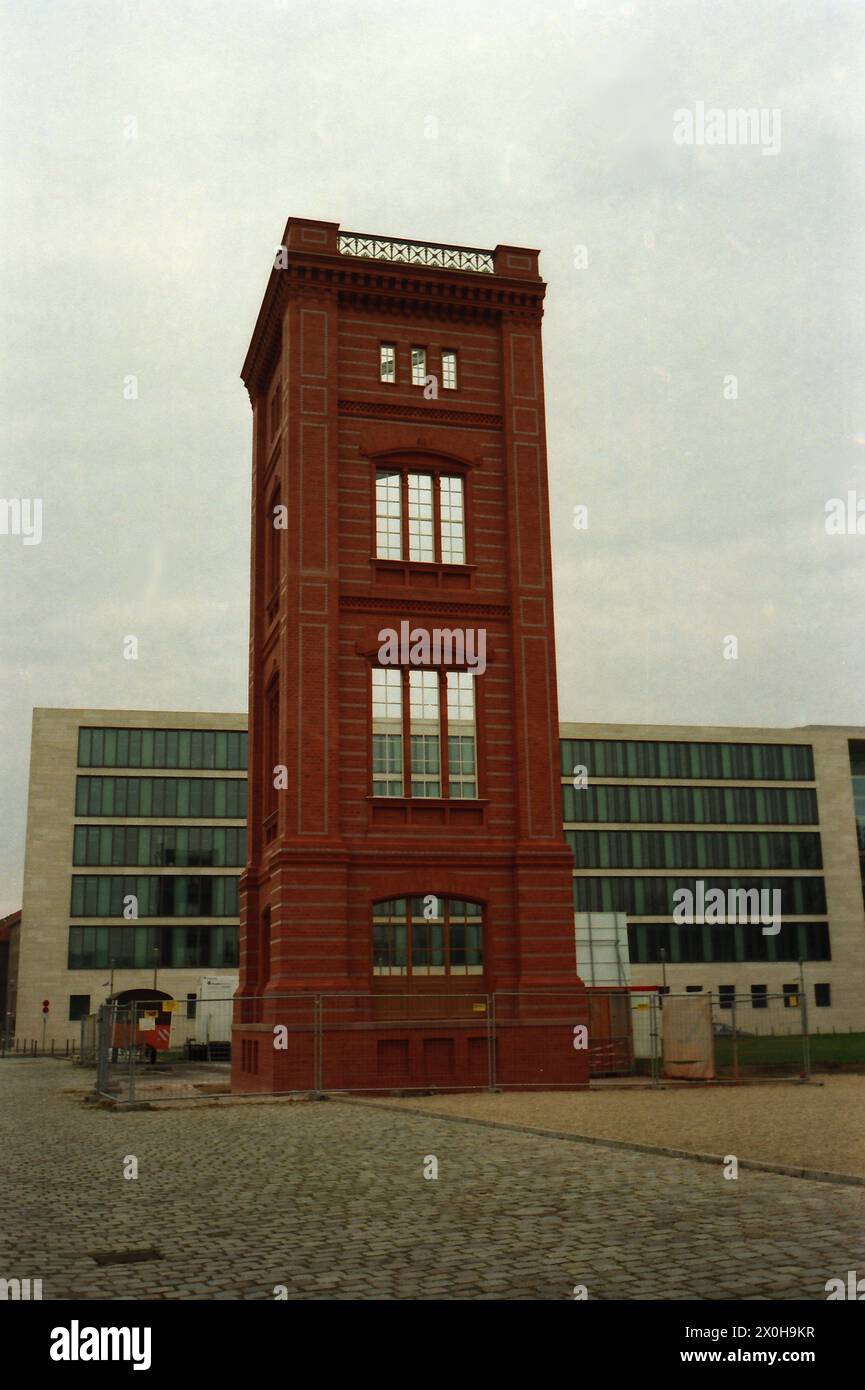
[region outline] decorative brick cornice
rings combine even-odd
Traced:
[[[445,317],[453,321],[478,321],[497,323],[504,317],[537,325],[543,314],[544,282],[533,278],[524,280],[486,273],[358,259],[291,249],[285,266],[271,271],[258,320],[241,374],[250,396],[263,389],[278,350],[278,328],[288,296],[303,293],[328,296],[338,293],[341,307],[379,308],[413,318]]]
[[[511,615],[511,606],[475,602],[463,599],[452,600],[444,595],[435,599],[409,598],[398,591],[390,595],[344,595],[339,598],[339,609],[370,613],[403,614],[413,613],[438,615],[442,617],[450,615],[496,619],[509,619]]]
[[[340,399],[338,405],[340,415],[364,416],[374,419],[396,419],[433,426],[437,424],[452,424],[469,428],[501,430],[504,424],[501,415],[464,411],[431,405],[425,406],[382,402],[375,400]]]

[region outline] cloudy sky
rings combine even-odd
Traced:
[[[865,723],[863,616],[865,535],[826,535],[826,501],[865,493],[865,404],[863,400],[863,7],[855,0],[458,0],[103,0],[4,0],[0,163],[4,207],[2,264],[3,442],[0,496],[43,499],[42,543],[0,533],[2,695],[0,913],[20,904],[31,709],[37,705],[235,710],[245,708],[250,414],[238,374],[277,243],[288,214],[339,221],[343,228],[489,248],[500,242],[538,246],[548,289],[545,342],[561,716],[566,719],[732,724]],[[698,106],[777,112],[773,154],[755,145],[676,144],[673,112]],[[138,637],[139,660],[123,659],[124,636]],[[575,506],[588,506],[588,529],[573,528]],[[738,638],[738,659],[724,659],[727,636]],[[137,377],[138,399],[123,398],[128,377]]]

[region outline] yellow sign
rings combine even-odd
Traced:
[[[486,1003],[473,1003],[473,1011],[477,1013],[486,1013]]]
[[[177,1000],[165,1000],[162,1005],[162,1011],[170,1013],[176,1011],[178,1002]]]

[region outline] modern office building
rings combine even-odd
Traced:
[[[17,1037],[62,1045],[78,1036],[80,1020],[108,997],[142,989],[183,1003],[183,1014],[193,1016],[201,977],[238,974],[238,878],[245,860],[246,772],[246,715],[40,708],[34,709],[21,926],[17,966]]]
[[[272,270],[242,373],[253,408],[253,470],[249,850],[241,903],[241,1017],[234,1030],[233,1085],[245,1092],[310,1084],[302,1037],[287,1051],[274,1048],[274,1027],[285,1021],[285,994],[355,993],[357,1026],[404,1016],[407,1027],[356,1029],[342,1053],[327,1051],[325,1084],[459,1084],[487,1074],[488,1038],[484,1000],[495,991],[534,1027],[500,1033],[498,1075],[509,1082],[583,1084],[587,1058],[572,1046],[584,997],[576,987],[571,857],[562,835],[541,335],[544,293],[536,251],[501,245],[489,251],[342,233],[337,224],[290,218]],[[538,1013],[552,988],[573,990],[568,1027],[551,1039]],[[477,1022],[451,1031],[424,1021],[435,1016]]]
[[[748,996],[758,1009],[765,994],[797,994],[801,959],[812,1029],[865,1030],[865,729],[815,726],[790,729],[577,724],[561,725],[561,775],[566,836],[574,853],[574,905],[576,913],[626,913],[632,984]],[[698,879],[709,889],[779,892],[780,929],[767,932],[751,922],[676,924],[674,892],[686,888],[696,895]]]
[[[841,727],[784,729],[574,724],[560,725],[561,778],[565,833],[573,852],[574,909],[582,923],[588,914],[625,914],[627,935],[620,956],[632,985],[736,993],[739,999],[795,991],[801,957],[812,1029],[865,1030],[865,729]],[[245,716],[41,709],[35,711],[23,910],[0,920],[0,996],[5,1002],[4,1033],[42,1042],[42,1001],[49,1001],[45,1038],[61,1046],[77,1037],[78,1019],[113,993],[153,988],[155,962],[158,993],[193,1011],[202,976],[238,977],[237,881],[242,865],[246,801]],[[707,887],[780,890],[781,930],[767,935],[752,924],[675,924],[672,893],[701,879]],[[138,923],[124,916],[130,895],[139,899]],[[372,989],[380,965],[372,958],[364,987]]]

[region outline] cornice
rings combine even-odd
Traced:
[[[472,601],[467,599],[453,600],[444,596],[430,600],[407,597],[400,591],[387,595],[342,595],[339,600],[339,609],[360,612],[393,614],[396,610],[401,614],[415,613],[436,615],[443,617],[448,614],[501,619],[509,619],[511,615],[511,605],[499,605]]]
[[[251,397],[264,386],[264,378],[278,346],[274,341],[288,297],[311,294],[328,297],[338,294],[340,305],[398,313],[409,318],[445,317],[453,320],[499,322],[503,317],[537,324],[543,315],[544,281],[512,279],[500,276],[378,262],[354,261],[346,257],[292,253],[285,268],[272,269],[241,376]]]
[[[503,420],[500,415],[443,408],[432,405],[422,406],[372,400],[340,399],[338,403],[339,415],[362,416],[372,419],[392,419],[424,424],[431,427],[440,424],[456,425],[471,428],[499,430],[503,429]]]

